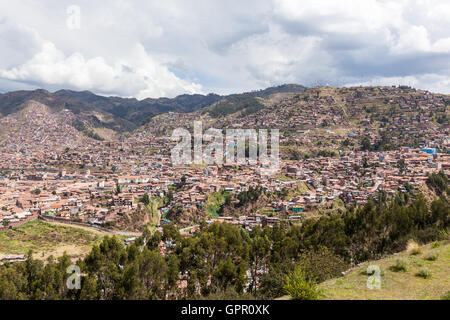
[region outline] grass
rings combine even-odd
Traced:
[[[149,208],[148,217],[149,220],[147,224],[147,225],[153,233],[159,225],[160,215],[159,211],[159,207],[161,206],[163,201],[162,198],[157,197],[153,198],[152,198],[150,203],[148,207]]]
[[[320,288],[325,291],[326,299],[375,300],[399,299],[403,300],[442,299],[449,296],[450,280],[449,274],[450,266],[450,241],[441,241],[439,246],[429,244],[419,248],[424,255],[411,255],[409,250],[393,256],[389,256],[383,259],[364,263],[350,271],[343,277],[332,279],[320,284]],[[370,265],[377,265],[383,271],[381,275],[381,289],[368,289],[367,284],[368,275],[365,272]],[[440,258],[433,260],[426,259],[430,256],[435,256]]]
[[[222,206],[225,202],[227,196],[229,196],[228,192],[224,192],[220,191],[219,192],[215,192],[207,194],[206,211],[210,218],[218,218],[219,216],[219,211]]]
[[[430,261],[435,261],[437,260],[439,255],[437,254],[433,254],[431,253],[427,255],[424,259]]]
[[[413,240],[409,240],[407,244],[407,253],[408,251],[410,255],[418,255],[422,253],[422,250],[420,246]]]
[[[420,269],[416,274],[417,277],[420,277],[426,279],[431,278],[432,274],[430,270],[426,268],[422,268],[424,269]]]
[[[291,181],[295,181],[296,179],[283,175],[276,175],[275,178],[279,180],[287,182]]]
[[[288,194],[286,195],[285,199],[289,200],[295,198],[296,196],[301,195],[309,191],[309,189],[307,185],[303,182],[299,182],[295,187],[291,188],[288,190]]]
[[[266,215],[268,216],[273,215],[277,214],[276,213],[272,207],[261,207],[263,208],[259,209],[257,213],[262,215]]]
[[[65,250],[71,257],[77,257],[89,251],[92,245],[101,240],[104,234],[97,231],[92,231],[85,228],[68,226],[61,224],[45,222],[41,220],[34,220],[11,230],[0,231],[0,257],[9,254],[24,254],[33,249],[34,257],[45,259],[48,255],[60,256]]]
[[[404,260],[400,259],[398,259],[395,264],[390,266],[389,269],[390,270],[394,272],[407,272],[407,264]]]

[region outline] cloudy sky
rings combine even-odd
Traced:
[[[22,89],[45,88],[51,91],[60,89],[89,90],[99,94],[142,98],[167,96],[171,97],[184,93],[227,93],[247,91],[285,83],[299,83],[307,86],[324,85],[393,85],[404,84],[436,92],[450,93],[450,2],[445,0],[426,1],[324,0],[283,0],[195,1],[191,0],[143,1],[118,0],[98,1],[14,1],[0,0],[0,92]]]

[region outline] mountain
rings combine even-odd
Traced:
[[[264,98],[269,96],[273,94],[282,93],[296,93],[304,92],[307,88],[301,85],[295,84],[284,84],[279,86],[271,87],[262,90],[249,92],[247,93],[243,93],[243,95],[245,95]]]
[[[348,149],[357,149],[373,151],[393,150],[403,146],[412,147],[423,146],[426,140],[434,139],[438,145],[445,149],[445,138],[450,128],[450,96],[407,87],[370,86],[366,87],[319,87],[309,88],[300,93],[281,92],[267,96],[261,93],[253,94],[230,95],[203,109],[190,113],[161,114],[151,119],[141,130],[167,136],[177,127],[192,128],[194,120],[202,120],[204,129],[211,127],[220,129],[233,128],[278,128],[283,138],[280,142],[282,155],[291,160],[318,155],[332,156],[339,154],[339,150]]]
[[[0,118],[0,146],[5,147],[13,153],[31,151],[39,145],[42,150],[54,150],[74,146],[82,142],[85,138],[83,132],[74,128],[73,123],[77,117],[69,110],[65,109],[57,111],[53,110],[48,106],[43,103],[32,100],[28,100],[20,105],[21,110]]]
[[[303,93],[307,88],[303,86],[294,84],[286,84],[275,87],[271,87],[263,90],[255,91],[239,94],[234,94],[227,96],[208,107],[203,109],[202,113],[206,113],[215,118],[240,112],[240,116],[243,116],[258,112],[264,108],[264,101],[274,95],[286,93]]]
[[[288,92],[300,92],[304,90],[303,86],[290,84],[247,93],[224,96],[211,93],[207,95],[196,94],[190,95],[186,94],[171,98],[163,98],[138,100],[134,98],[108,97],[97,95],[89,91],[60,90],[53,93],[43,89],[29,91],[23,90],[0,94],[0,119],[18,113],[27,108],[31,102],[47,107],[45,114],[46,118],[53,115],[58,119],[60,112],[69,112],[73,127],[86,136],[97,140],[108,139],[122,133],[132,131],[157,115],[169,112],[188,113],[209,107],[217,103],[216,108],[227,110],[223,105],[234,104],[238,110],[251,106],[255,108],[260,107],[258,99],[265,98],[277,93]]]
[[[86,107],[100,111],[107,112],[115,116],[131,122],[139,126],[143,120],[158,114],[171,111],[182,112],[191,112],[213,103],[222,97],[216,94],[202,95],[198,94],[190,95],[181,95],[174,98],[160,98],[156,99],[148,98],[140,101],[134,98],[106,97],[96,95],[88,91],[79,92],[68,90],[61,90],[54,93],[54,95],[69,104],[69,109],[78,106]]]
[[[324,87],[306,88],[300,85],[288,84],[262,90],[222,96],[216,94],[200,95],[181,95],[174,98],[143,99],[100,96],[88,91],[60,90],[52,93],[42,89],[31,91],[18,91],[0,94],[0,140],[23,141],[23,135],[15,138],[10,135],[19,133],[13,127],[23,130],[31,128],[40,132],[47,133],[45,128],[39,131],[39,122],[34,121],[33,117],[23,117],[20,112],[33,105],[39,105],[44,112],[36,113],[45,118],[41,123],[49,122],[51,127],[58,128],[58,122],[69,136],[68,124],[84,138],[98,140],[116,140],[133,132],[149,131],[155,134],[167,134],[177,127],[191,127],[194,120],[202,119],[204,127],[227,128],[279,128],[287,138],[284,142],[290,145],[286,150],[289,158],[296,158],[302,153],[317,149],[331,148],[335,152],[343,145],[350,148],[357,148],[362,144],[364,149],[391,150],[400,146],[420,146],[425,135],[434,135],[447,132],[450,127],[450,96],[407,87]],[[303,135],[309,130],[323,130],[323,140],[315,142]],[[328,136],[337,132],[341,135],[330,140]],[[292,147],[301,144],[303,149]]]

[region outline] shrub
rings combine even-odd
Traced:
[[[317,286],[315,282],[306,271],[298,267],[294,271],[290,273],[286,276],[284,288],[285,293],[290,295],[294,300],[317,300],[324,294]]]
[[[440,247],[440,242],[438,241],[436,241],[432,243],[431,247],[434,248]]]
[[[420,269],[416,274],[416,276],[426,279],[430,278],[431,276],[432,275],[430,270],[423,268],[425,269]]]
[[[340,258],[333,253],[332,251],[325,247],[321,247],[316,250],[310,250],[302,252],[299,259],[298,266],[304,270],[319,283],[334,277],[340,276],[342,272],[348,269],[348,265]]]
[[[418,244],[418,243],[413,240],[409,240],[407,244],[407,252],[412,255],[417,255],[422,253],[422,250]]]
[[[406,272],[407,270],[407,264],[404,260],[400,259],[397,259],[395,264],[391,266],[390,267],[389,269],[394,272]]]
[[[434,261],[438,259],[438,254],[430,254],[426,256],[425,259],[426,260],[430,261]]]

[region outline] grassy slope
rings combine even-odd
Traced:
[[[18,227],[13,230],[0,231],[0,258],[8,254],[17,254],[26,253],[29,249],[33,250],[35,258],[40,259],[45,259],[48,255],[61,256],[65,250],[71,257],[79,257],[90,251],[93,244],[101,239],[104,235],[103,233],[76,227],[66,226],[61,224],[49,223],[39,220],[34,220]]]
[[[430,244],[422,247],[422,253],[418,255],[411,255],[405,252],[376,261],[367,262],[357,267],[349,272],[343,277],[329,280],[321,284],[320,287],[325,290],[326,299],[343,299],[347,300],[356,299],[400,299],[405,300],[428,299],[439,299],[445,292],[450,291],[450,241],[442,242],[439,247],[433,249]],[[382,288],[379,290],[372,290],[368,289],[366,284],[368,276],[363,273],[369,265],[378,265],[382,271]],[[397,259],[401,259],[407,262],[408,268],[406,272],[393,272],[388,268],[395,264]],[[428,279],[419,278],[415,275],[419,270],[425,268],[430,269],[432,276]],[[439,254],[438,259],[434,261],[428,261],[424,258],[431,254]]]

